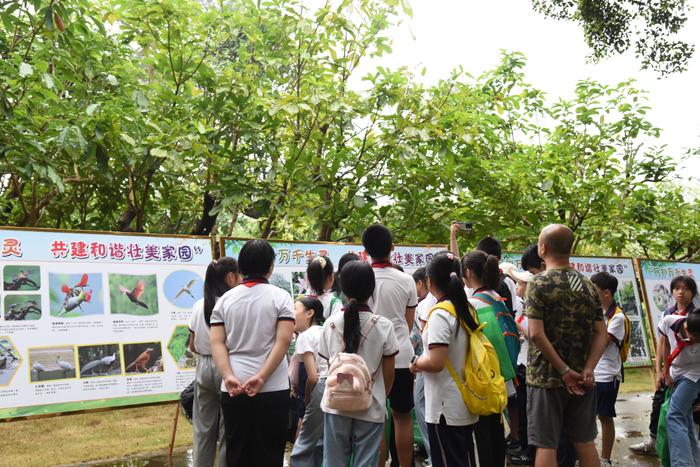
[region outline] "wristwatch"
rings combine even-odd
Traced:
[[[559,371],[558,372],[561,377],[562,377],[570,371],[570,367],[567,365],[563,370]]]

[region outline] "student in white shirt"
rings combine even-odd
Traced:
[[[510,355],[505,343],[505,333],[500,329],[500,325],[495,307],[499,306],[503,310],[497,313],[508,313],[507,307],[501,305],[502,299],[495,289],[501,284],[498,257],[486,253],[480,250],[475,250],[464,255],[461,262],[464,281],[473,291],[469,301],[476,311],[481,322],[489,320],[484,332],[499,356],[502,374],[506,382],[506,388],[509,398],[509,405],[515,392],[515,386],[513,382],[516,376],[515,365],[517,361],[517,355]],[[474,429],[480,465],[504,465],[507,448],[502,414],[493,414],[486,416],[481,416]],[[492,324],[499,327],[494,329],[489,328]],[[494,311],[488,311],[488,306]]]
[[[219,465],[225,465],[226,459],[224,419],[221,413],[220,396],[221,377],[214,364],[210,344],[210,320],[214,306],[219,297],[239,283],[240,279],[237,260],[229,257],[223,257],[210,263],[206,271],[204,287],[204,297],[194,304],[189,326],[190,335],[189,348],[198,354],[192,419],[193,437],[193,465],[198,466],[215,465],[217,442],[219,446]]]
[[[693,404],[700,393],[700,311],[692,311],[687,316],[677,315],[669,315],[664,317],[659,325],[660,338],[664,339],[670,354],[667,359],[670,363],[670,368],[666,367],[667,384],[673,387],[666,423],[671,463],[671,467],[692,467],[700,465],[700,449],[698,443],[698,435],[693,418]],[[656,359],[664,357],[658,354]]]
[[[596,386],[597,414],[600,421],[602,430],[601,456],[601,465],[606,466],[612,465],[610,460],[615,438],[615,430],[614,417],[616,417],[615,405],[622,377],[622,363],[620,355],[620,348],[626,336],[624,313],[616,302],[614,297],[618,286],[618,279],[606,272],[599,272],[590,277],[591,282],[595,285],[601,303],[608,334],[608,343],[594,371]]]
[[[311,296],[317,297],[323,305],[324,309],[323,318],[326,319],[333,314],[339,312],[342,308],[342,301],[336,297],[332,290],[335,278],[334,273],[334,267],[332,261],[326,256],[316,256],[309,263],[307,267],[307,281],[310,287]]]
[[[509,276],[516,282],[516,299],[518,310],[515,319],[517,327],[521,337],[521,346],[517,361],[517,369],[516,374],[518,382],[516,387],[517,399],[517,420],[512,416],[513,412],[509,412],[509,424],[511,428],[511,438],[515,438],[512,433],[517,432],[517,439],[519,443],[519,451],[509,450],[510,462],[515,465],[529,465],[534,464],[536,448],[528,444],[527,435],[527,394],[526,377],[527,357],[529,345],[528,320],[524,310],[524,305],[527,285],[534,275],[528,271],[520,271],[513,270]]]
[[[300,388],[299,395],[302,399],[302,406],[306,408],[300,416],[302,420],[300,430],[293,447],[290,459],[290,467],[320,467],[323,460],[323,449],[319,442],[323,434],[323,413],[320,407],[320,403],[324,392],[326,375],[328,367],[326,359],[319,357],[318,352],[322,328],[324,307],[317,298],[309,297],[299,298],[295,303],[295,332],[300,333],[296,341],[294,361],[303,363],[307,377],[304,388]]]
[[[394,383],[388,397],[395,429],[395,438],[400,466],[410,466],[413,460],[413,426],[411,412],[414,406],[413,395],[413,376],[409,370],[409,365],[413,355],[413,348],[410,341],[410,331],[413,327],[416,307],[418,303],[415,284],[411,276],[394,268],[389,261],[389,257],[394,248],[392,235],[388,228],[380,224],[375,224],[368,227],[362,234],[362,244],[371,258],[376,282],[376,288],[369,302],[370,307],[378,314],[387,318],[392,322],[400,350],[395,360],[395,374]],[[385,460],[386,445],[382,442],[382,460]]]
[[[473,443],[473,427],[479,417],[469,412],[454,380],[446,367],[448,359],[460,378],[464,379],[464,363],[467,355],[468,335],[464,328],[475,330],[478,326],[460,280],[460,260],[451,253],[438,253],[427,266],[427,273],[430,292],[438,299],[438,303],[431,311],[423,332],[424,353],[411,364],[411,371],[424,373],[426,406],[425,411],[431,450],[432,465],[436,467],[459,466],[471,467],[478,465]],[[451,313],[438,307],[442,301],[446,306],[453,306],[459,319],[455,318]]]
[[[386,318],[374,315],[367,303],[375,288],[374,272],[368,264],[358,261],[350,261],[343,269],[342,291],[350,301],[344,312],[332,315],[324,324],[319,346],[319,356],[326,359],[332,364],[337,354],[341,352],[358,354],[364,359],[373,380],[371,405],[366,410],[343,412],[329,408],[324,398],[321,405],[324,415],[324,466],[346,466],[352,454],[356,466],[377,466],[379,462],[379,449],[384,433],[384,423],[386,416],[386,395],[393,383],[394,369],[394,359],[399,349],[392,323]],[[362,329],[366,329],[365,335],[360,334]]]
[[[273,272],[275,255],[273,248],[265,240],[250,240],[244,244],[239,254],[238,263],[244,279],[241,285],[225,293],[215,305],[211,319],[211,345],[213,358],[222,377],[221,402],[224,415],[226,434],[227,466],[251,465],[267,467],[281,467],[283,462],[289,410],[289,383],[286,353],[291,341],[294,327],[293,303],[289,293],[269,283],[268,279]]]
[[[416,290],[419,302],[416,309],[416,313],[411,340],[414,347],[414,355],[423,355],[423,344],[421,336],[422,331],[428,318],[429,312],[432,307],[437,301],[428,289],[427,275],[425,266],[415,270],[412,276],[416,285]],[[426,461],[431,464],[430,451],[430,447],[428,439],[427,423],[425,417],[425,404],[424,375],[418,372],[415,377],[414,394],[415,417],[419,427],[426,453]]]

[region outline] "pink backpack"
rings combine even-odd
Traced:
[[[323,397],[323,402],[327,408],[339,411],[363,411],[370,407],[372,400],[372,391],[374,380],[363,357],[355,353],[338,352],[330,362],[327,380]],[[366,322],[361,332],[362,337],[359,345],[361,345],[380,317],[374,314]],[[336,328],[335,323],[330,323],[331,328],[335,331],[343,342],[343,334]]]

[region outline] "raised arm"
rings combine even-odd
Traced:
[[[458,243],[457,242],[457,233],[459,230],[459,224],[453,223],[450,227],[450,238],[449,251],[455,255],[459,257],[460,256]]]

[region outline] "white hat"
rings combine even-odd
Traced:
[[[512,276],[515,280],[525,282],[530,282],[534,275],[528,271],[520,271],[514,270],[512,274]]]
[[[514,279],[513,272],[517,269],[515,265],[511,263],[507,262],[499,263],[499,267],[502,273]]]

